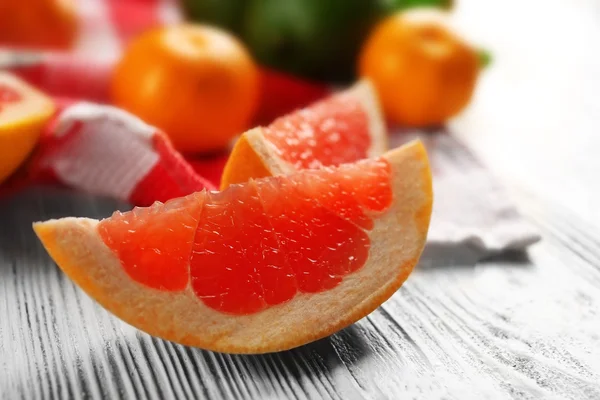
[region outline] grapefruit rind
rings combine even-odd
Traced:
[[[371,145],[367,152],[368,157],[376,157],[384,153],[389,148],[387,131],[383,114],[376,90],[373,84],[370,80],[363,77],[351,90],[362,105],[367,115],[369,127],[369,131],[371,135]]]
[[[253,178],[255,179],[282,174],[290,173],[294,171],[293,167],[278,156],[273,146],[265,137],[261,127],[257,127],[245,132],[236,142],[222,173],[221,186],[221,191],[231,184],[246,182]]]
[[[289,173],[296,171],[294,167],[277,155],[275,148],[266,138],[262,128],[258,127],[248,131],[241,135],[235,144],[223,171],[220,187],[222,191],[231,184],[246,182],[250,179]],[[367,116],[371,144],[367,152],[367,157],[373,157],[380,156],[388,149],[387,134],[383,116],[374,86],[369,80],[363,79],[347,90],[348,94],[358,100]]]
[[[220,352],[256,354],[290,349],[327,336],[357,321],[374,310],[391,296],[408,277],[419,258],[425,243],[432,204],[432,182],[426,152],[420,141],[414,141],[385,154],[392,167],[393,204],[375,222],[373,230],[368,233],[372,244],[367,261],[361,269],[346,276],[339,285],[328,291],[312,294],[297,294],[292,300],[251,315],[234,316],[213,310],[200,301],[190,286],[179,292],[166,292],[149,288],[132,280],[125,272],[119,260],[100,238],[97,227],[99,221],[85,218],[64,218],[34,224],[34,230],[50,255],[64,272],[91,297],[120,319],[154,336],[182,344]]]

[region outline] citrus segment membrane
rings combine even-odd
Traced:
[[[163,204],[158,202],[150,207],[137,207],[126,213],[115,212],[111,218],[105,219],[99,223],[98,230],[102,239],[116,254],[128,275],[138,282],[155,289],[170,291],[183,290],[189,283],[189,260],[195,234],[207,192],[201,191],[184,197],[171,200]]]
[[[367,158],[367,152],[371,145],[371,136],[369,132],[369,118],[360,100],[351,92],[342,92],[305,108],[277,119],[264,129],[265,138],[274,145],[276,153],[279,157],[292,165],[297,169],[318,168],[323,165],[337,165]]]
[[[373,216],[386,210],[392,203],[390,164],[384,159],[367,159],[358,163],[267,178],[234,185],[221,192],[200,192],[169,202],[114,215],[100,222],[98,228],[103,241],[118,257],[127,274],[137,282],[155,289],[171,291],[183,290],[190,284],[198,299],[213,310],[240,315],[251,314],[288,301],[298,293],[317,293],[335,288],[345,276],[360,269],[368,259],[370,246],[368,232],[373,226]]]
[[[367,234],[355,225],[323,207],[317,201],[301,194],[294,183],[282,176],[269,179],[256,181],[259,195],[263,201],[263,205],[279,241],[281,251],[285,254],[294,274],[300,292],[313,293],[331,289],[341,282],[343,276],[361,267],[368,257],[369,240]]]
[[[307,170],[301,174],[290,175],[289,179],[297,184],[298,188],[308,197],[313,198],[326,208],[364,228],[370,230],[374,226],[370,214],[383,211],[392,203],[392,192],[390,184],[391,176],[391,169],[388,162],[381,158],[377,159],[360,161],[355,164],[344,164],[337,167],[336,180],[332,181],[329,177],[333,170],[330,166],[315,170]]]
[[[296,291],[294,276],[281,252],[276,238],[261,203],[254,185],[232,185],[229,189],[222,192],[209,192],[207,198],[196,234],[190,261],[190,271],[193,291],[207,306],[220,311],[238,314],[246,314],[259,311],[270,305],[277,304],[292,298]]]

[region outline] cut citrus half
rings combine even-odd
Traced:
[[[324,166],[334,166],[380,155],[387,150],[387,136],[376,93],[370,81],[362,80],[350,88],[332,95],[307,107],[281,117],[272,122],[269,126],[256,128],[246,132],[238,139],[225,166],[221,180],[221,190],[232,184],[245,182],[252,178],[258,178],[281,174],[287,174],[300,169],[312,169]]]
[[[221,192],[198,192],[185,197],[124,213],[117,212],[111,217],[100,221],[86,218],[64,218],[34,224],[34,229],[50,255],[67,275],[101,305],[126,322],[152,335],[183,344],[227,353],[264,353],[292,348],[329,335],[364,317],[392,295],[406,279],[419,259],[427,234],[432,204],[431,176],[426,154],[421,142],[415,141],[375,159],[367,159],[355,163],[265,178],[234,185]]]
[[[55,108],[51,99],[20,79],[9,73],[0,72],[0,183],[16,170],[32,151],[39,137],[44,125],[51,117],[54,112]]]

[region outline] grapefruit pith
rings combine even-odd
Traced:
[[[387,135],[376,92],[371,82],[366,79],[358,82],[348,89],[334,94],[307,107],[278,118],[266,127],[259,127],[246,132],[236,142],[224,169],[221,181],[221,190],[231,184],[245,182],[250,179],[289,173],[301,169],[334,166],[344,163],[349,163],[366,158],[380,156],[387,148]]]
[[[419,259],[427,234],[432,203],[431,177],[426,154],[421,142],[415,141],[376,158],[317,170],[303,170],[293,174],[266,178],[232,186],[221,192],[200,192],[148,208],[119,213],[101,221],[84,218],[66,218],[33,224],[35,231],[51,256],[68,276],[101,305],[126,322],[152,335],[183,344],[228,353],[261,353],[289,349],[326,336],[358,320],[375,309],[402,285]]]

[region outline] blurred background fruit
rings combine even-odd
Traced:
[[[52,116],[55,108],[52,100],[15,76],[4,72],[0,72],[0,184],[19,167],[28,157],[38,140],[44,125]]]
[[[480,68],[479,53],[449,28],[445,13],[431,9],[415,9],[397,13],[378,24],[366,41],[360,55],[358,69],[361,76],[370,78],[378,90],[386,116],[392,122],[396,124],[421,127],[441,124],[464,108],[469,102],[473,93]]]
[[[191,20],[217,25],[238,34],[256,59],[262,65],[308,79],[338,83],[347,83],[355,78],[354,64],[362,43],[373,25],[386,16],[399,10],[420,6],[427,6],[449,8],[452,4],[452,0],[250,0],[183,0],[184,9]]]
[[[0,0],[0,45],[60,49],[67,49],[71,47],[78,33],[77,24],[76,0]]]
[[[236,34],[240,34],[246,7],[249,0],[181,0],[183,11],[190,20],[208,23],[220,27]]]
[[[386,14],[395,12],[401,10],[413,8],[432,7],[449,10],[454,6],[454,0],[380,0],[382,8]]]
[[[353,67],[360,44],[371,26],[379,17],[378,1],[350,0],[253,0],[248,3],[242,31],[242,37],[259,62],[270,67],[307,78],[331,81],[350,81],[353,76]]]
[[[232,137],[248,128],[256,110],[259,97],[259,72],[250,54],[236,38],[223,30],[203,25],[180,24],[149,31],[131,42],[114,71],[111,88],[113,103],[137,115],[147,122],[160,128],[168,134],[176,148],[185,153],[212,152],[226,147]]]

